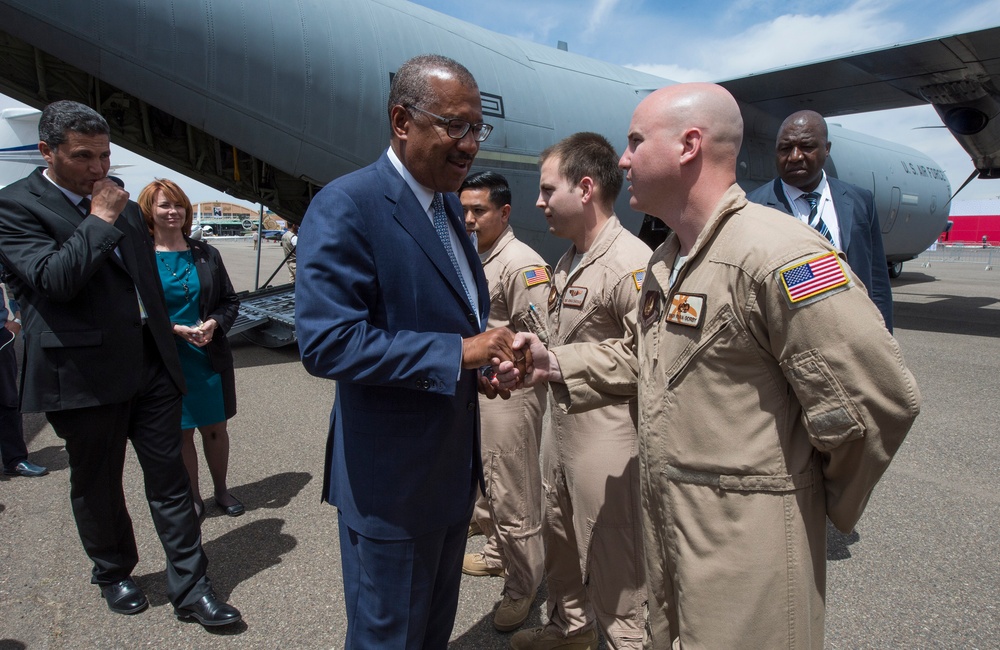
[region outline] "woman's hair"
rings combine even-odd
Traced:
[[[182,228],[184,235],[190,236],[193,220],[193,209],[190,201],[182,189],[173,181],[166,179],[155,179],[140,192],[137,202],[140,208],[150,234],[153,234],[153,216],[156,205],[157,192],[162,191],[166,199],[172,203],[181,203],[185,210],[185,216]]]

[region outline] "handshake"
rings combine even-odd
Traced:
[[[475,336],[463,339],[462,367],[466,369],[483,369],[479,379],[479,392],[492,399],[499,395],[503,399],[509,399],[511,391],[525,385],[531,386],[544,381],[557,381],[561,379],[555,358],[536,335],[531,333],[515,333],[506,326],[492,329]]]

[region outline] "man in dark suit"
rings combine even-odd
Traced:
[[[405,62],[392,79],[388,105],[392,145],[374,164],[329,183],[312,201],[303,221],[297,251],[296,326],[303,363],[311,374],[337,381],[328,443],[323,498],[338,508],[349,648],[445,648],[453,627],[467,530],[477,486],[482,484],[477,384],[484,384],[478,369],[496,359],[511,359],[511,332],[504,327],[481,333],[488,314],[490,296],[477,252],[464,232],[461,203],[455,196],[491,126],[483,124],[479,88],[468,70],[451,59],[427,54]]]
[[[776,164],[779,177],[746,194],[750,201],[778,209],[809,223],[846,254],[849,266],[868,291],[869,296],[881,312],[887,328],[892,331],[892,295],[880,226],[871,192],[827,176],[823,169],[831,148],[827,124],[821,115],[813,111],[799,111],[787,117],[780,127],[776,143]]]
[[[240,621],[240,612],[216,598],[205,572],[207,563],[192,502],[189,480],[181,458],[180,409],[183,377],[155,265],[151,239],[137,207],[124,189],[107,177],[110,161],[109,126],[97,112],[76,102],[62,101],[48,105],[39,120],[39,149],[48,166],[0,190],[0,255],[6,268],[8,286],[22,305],[25,352],[21,405],[24,412],[44,411],[56,434],[63,439],[69,460],[71,503],[83,546],[94,564],[92,582],[98,585],[111,611],[133,615],[148,607],[147,599],[130,575],[139,557],[121,486],[127,439],[131,441],[144,473],[147,500],[167,558],[167,590],[178,619],[194,618],[207,627]]]

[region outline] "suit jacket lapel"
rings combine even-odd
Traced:
[[[844,185],[828,177],[828,182],[830,186],[831,195],[836,213],[840,238],[840,250],[846,252],[849,246],[854,218],[854,201],[847,193]]]
[[[77,206],[73,205],[69,198],[57,187],[42,176],[41,167],[36,172],[37,177],[33,177],[31,190],[37,192],[39,196],[39,203],[44,206],[76,228],[82,223],[85,217]],[[120,258],[116,254],[111,256],[112,263],[127,270]],[[115,226],[122,230],[119,224],[122,218],[121,216]],[[124,230],[126,237],[128,233]]]
[[[32,177],[31,190],[39,196],[38,202],[69,223],[75,228],[83,221],[84,217],[78,208],[72,204],[66,195],[57,187],[46,179],[42,174],[40,167]]]
[[[384,154],[380,161],[382,165],[382,174],[386,183],[385,197],[394,204],[392,211],[393,217],[410,235],[438,270],[440,274],[451,287],[456,297],[466,306],[465,292],[444,246],[427,216],[425,207],[420,205],[416,198],[405,182],[392,166]],[[456,218],[448,210],[446,201],[446,212],[453,224]]]
[[[794,215],[794,213],[781,183],[780,177],[774,179],[772,187],[772,192],[775,201],[774,206],[790,215]]]

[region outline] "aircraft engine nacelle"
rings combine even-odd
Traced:
[[[988,78],[970,78],[963,80],[929,85],[921,88],[921,94],[932,104],[946,126],[969,153],[981,178],[1000,178],[1000,120],[995,120],[1000,113],[1000,94]]]

